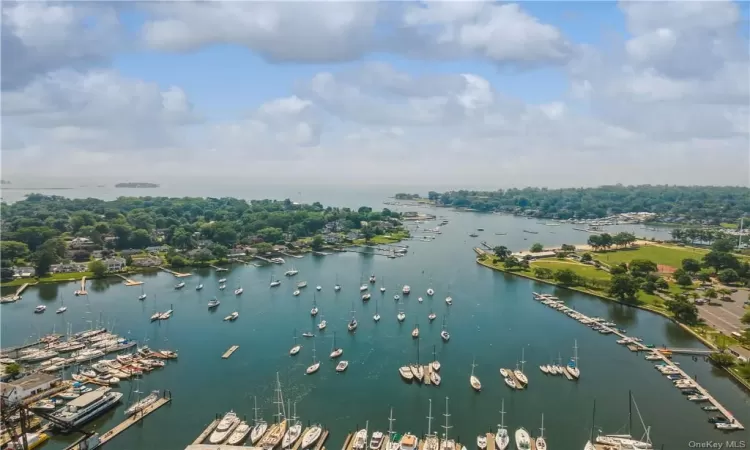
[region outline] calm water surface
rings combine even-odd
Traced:
[[[287,258],[286,266],[235,266],[226,274],[207,269],[194,270],[184,290],[174,291],[175,278],[165,273],[139,275],[149,299],[138,302],[139,287],[124,287],[118,279],[91,282],[88,297],[73,297],[74,284],[44,285],[27,290],[22,301],[2,306],[2,346],[18,344],[71,322],[80,331],[101,315],[120,334],[148,342],[153,347],[180,350],[179,360],[144,377],[141,390],[171,389],[174,401],[107,445],[112,449],[183,449],[215,415],[231,409],[250,418],[255,395],[267,421],[275,411],[273,386],[276,372],[280,374],[285,398],[294,402],[303,421],[321,422],[332,431],[327,447],[338,448],[347,433],[369,420],[370,429],[387,430],[389,408],[393,407],[397,431],[426,433],[428,399],[433,399],[434,428],[442,424],[445,396],[450,397],[452,437],[457,437],[471,450],[477,434],[497,426],[501,400],[505,399],[506,423],[511,428],[523,426],[536,434],[544,413],[547,441],[556,449],[582,449],[590,431],[592,402],[597,401],[596,427],[612,433],[627,426],[628,390],[632,390],[656,447],[683,449],[689,440],[725,439],[706,422],[707,414],[689,402],[646,361],[616,343],[614,336],[604,336],[532,300],[531,291],[553,292],[579,311],[609,318],[651,344],[701,348],[701,344],[669,321],[658,316],[591,297],[491,271],[476,264],[471,249],[482,240],[520,250],[538,241],[546,245],[586,242],[587,235],[568,226],[547,227],[535,221],[496,215],[460,213],[439,209],[436,213],[451,220],[434,242],[407,241],[409,256],[393,260],[381,256],[346,253],[323,257]],[[703,361],[679,356],[677,360],[746,424],[750,424],[749,397],[730,380]],[[433,346],[442,365],[443,382],[440,388],[402,383],[396,368],[417,358],[417,342],[409,335],[415,323],[421,325],[420,360],[431,360]],[[537,367],[560,355],[567,360],[577,339],[582,377],[578,383],[543,375]],[[324,286],[316,299],[329,328],[304,341],[299,356],[289,357],[293,333],[310,330],[314,325],[309,313],[316,285]],[[513,392],[504,385],[497,369],[515,366],[524,350],[530,385],[525,391]],[[328,357],[334,331],[350,365],[346,373],[338,375]],[[412,294],[401,304],[408,317],[402,325],[395,320],[399,306],[392,296],[404,284],[412,285]],[[123,419],[124,404],[91,425],[104,432]],[[371,273],[379,277],[370,302],[363,305],[357,288]],[[471,390],[468,381],[473,357],[484,389],[479,395]],[[318,373],[308,377],[303,372],[312,360],[313,342],[323,365]],[[166,311],[171,305],[175,311],[170,321],[149,323],[154,308]],[[352,307],[360,324],[355,335],[345,331]],[[444,344],[438,334],[444,316],[453,338]],[[299,297],[292,296],[294,282],[304,280],[310,284]],[[62,293],[69,308],[64,316],[53,314]],[[215,295],[223,302],[215,313],[207,310],[206,302]],[[72,438],[56,437],[46,448],[60,449]],[[241,347],[228,361],[219,356],[234,343]],[[241,315],[235,323],[222,322],[223,317],[236,309]],[[48,306],[48,313],[34,316],[32,309],[40,302]],[[283,272],[293,265],[301,272],[292,279],[283,277]],[[282,278],[283,285],[273,289],[267,287],[272,276]],[[227,291],[217,291],[217,279],[229,278]],[[439,318],[430,325],[426,317],[433,308]],[[467,234],[479,227],[486,229],[474,240]],[[240,283],[245,294],[236,298],[231,291]],[[372,319],[376,305],[383,319],[376,325]],[[455,303],[448,308],[443,300],[450,291]],[[650,232],[632,226],[623,228],[643,235]],[[127,381],[118,388],[128,396],[131,386]],[[337,294],[332,290],[337,278],[344,288]],[[424,292],[431,285],[437,293],[430,299]],[[388,292],[383,296],[377,289],[383,280]],[[193,290],[199,282],[206,286],[202,292]],[[536,235],[524,233],[523,229],[540,232]]]

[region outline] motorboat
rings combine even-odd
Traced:
[[[244,421],[242,421],[233,432],[226,441],[226,445],[240,445],[247,437],[251,431],[252,427]]]
[[[318,425],[313,425],[307,429],[302,437],[301,449],[303,450],[308,448],[314,444],[320,437],[322,433],[322,428]]]
[[[301,290],[295,290],[293,293],[294,296],[299,296],[301,292],[299,291]]]
[[[399,373],[404,380],[407,381],[411,381],[415,378],[409,366],[403,366],[399,368]]]
[[[361,285],[359,290],[361,291],[359,292],[363,292],[369,289],[368,285],[363,285],[365,284]]]
[[[450,306],[451,304],[452,306],[452,301],[453,301],[452,297],[449,296],[445,298],[445,300],[446,304]]]
[[[522,427],[515,431],[515,441],[517,450],[529,450],[531,447],[530,437],[528,432]]]
[[[362,295],[362,300],[365,301],[369,301],[371,299],[371,295],[369,292]]]
[[[738,423],[734,422],[721,422],[714,425],[716,429],[727,431],[739,430],[742,429],[740,425]]]
[[[285,264],[285,260],[283,258],[277,257],[273,257],[275,258],[271,258],[270,261],[275,264]]]
[[[219,290],[224,290],[226,289],[226,285],[224,284],[220,284],[218,287]]]
[[[217,298],[214,298],[208,302],[208,308],[210,309],[215,308],[219,306],[220,302]]]
[[[226,278],[222,278],[218,280],[219,285],[220,284],[222,284],[226,283],[227,279]]]
[[[336,371],[337,372],[343,372],[348,368],[349,362],[345,360],[341,360],[337,365],[335,369]]]
[[[311,332],[303,332],[302,335],[303,337],[310,338],[314,337],[314,334]]]
[[[383,286],[381,286],[380,291],[381,293],[385,293],[386,292],[386,288]],[[377,431],[376,433],[378,433]]]
[[[297,275],[299,272],[299,271],[293,268],[285,272],[285,276],[287,276],[289,277]]]
[[[357,431],[354,436],[352,442],[353,442],[352,447],[353,450],[365,450],[367,443],[367,429],[362,429]]]
[[[485,434],[480,434],[482,435],[478,435],[476,439],[477,447],[480,450],[485,450],[487,447],[487,438]]]
[[[415,339],[419,337],[419,329],[418,325],[416,325],[411,334],[414,339],[415,337]]]
[[[244,291],[245,290],[241,287],[238,287],[234,292],[235,295],[241,295]]]
[[[180,282],[174,286],[174,289],[181,289],[185,287],[185,282]]]
[[[334,287],[334,290],[337,292],[341,290],[341,286],[338,284],[337,283]]]
[[[56,401],[48,399],[43,399],[29,404],[29,408],[34,410],[45,411],[52,411],[56,409],[58,405],[62,403],[62,400],[58,400]]]
[[[697,402],[702,402],[711,400],[706,396],[701,394],[697,394],[695,395],[690,395],[686,398],[690,401]]]
[[[305,281],[301,281],[296,284],[297,288],[301,289],[307,287],[307,282]]]
[[[237,319],[239,315],[239,313],[235,311],[234,313],[233,311],[230,315],[225,317],[224,320],[225,321],[233,321]]]
[[[385,437],[383,433],[379,431],[376,431],[372,433],[370,440],[369,446],[369,450],[380,450],[381,447]]]
[[[152,391],[149,395],[135,403],[125,410],[124,414],[127,416],[130,416],[142,411],[154,403],[159,399],[159,391]]]
[[[47,307],[44,305],[39,305],[34,309],[34,313],[43,313],[46,311]]]
[[[94,419],[115,406],[120,402],[123,395],[122,393],[113,391],[108,387],[102,387],[85,394],[73,400],[63,407],[52,413],[53,419],[56,427],[63,430],[69,430],[74,429]]]
[[[429,321],[432,321],[437,317],[435,313],[433,312],[431,312],[428,316]]]
[[[281,285],[281,281],[279,280],[272,280],[270,283],[270,287],[276,287]]]
[[[376,278],[374,274],[372,274],[369,279],[370,284],[371,283],[375,283],[376,282]]]
[[[432,288],[428,288],[426,292],[428,296],[433,296],[434,294],[434,290]]]
[[[400,441],[400,450],[417,450],[418,446],[418,439],[415,435],[410,433],[405,433],[402,437]]]
[[[61,314],[68,310],[66,306],[62,306],[56,310],[56,314]]]
[[[230,411],[221,420],[216,428],[209,437],[209,443],[213,445],[223,443],[239,424],[240,420],[234,412]]]
[[[198,284],[200,285],[197,285],[195,289],[197,290],[195,291],[199,291],[202,290],[204,286],[203,284]]]
[[[318,285],[317,287],[316,285],[316,290],[319,291],[323,290],[322,289],[322,286]]]
[[[402,289],[402,293],[405,295],[408,295],[410,293],[411,289],[409,285],[404,285]]]

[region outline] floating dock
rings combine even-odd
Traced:
[[[182,273],[171,270],[166,268],[162,266],[158,267],[164,271],[173,275],[176,277],[180,278],[187,277],[193,275],[190,273]]]
[[[352,433],[348,433],[344,441],[344,443],[342,447],[342,450],[347,450],[352,439],[353,435]],[[387,443],[385,439],[388,439],[387,435],[384,439],[384,440],[383,444],[385,447],[380,446],[382,447],[380,448],[387,448]]]
[[[431,385],[431,377],[430,379],[431,373],[431,364],[429,364],[423,367],[424,375],[424,384],[427,385]]]
[[[161,397],[154,403],[148,406],[139,412],[131,416],[110,430],[100,436],[100,444],[102,446],[119,435],[133,425],[143,420],[147,416],[161,407],[171,402],[171,398],[167,397]]]
[[[525,389],[526,385],[521,382],[515,375],[513,371],[515,369],[505,368],[508,374],[508,378],[510,378],[514,381],[516,386],[517,386],[516,389],[519,390]]]
[[[121,274],[117,274],[118,277],[122,278],[125,282],[124,284],[127,286],[136,286],[144,284],[144,282],[142,281],[138,281],[130,279]]]
[[[218,272],[225,272],[229,270],[230,269],[220,267],[215,265],[209,265],[209,267],[213,268]]]
[[[217,418],[211,422],[204,430],[191,444],[196,445],[203,443],[218,425],[221,419]]]
[[[88,294],[86,290],[86,276],[83,276],[80,282],[81,287],[77,294],[78,295],[86,295]]]
[[[239,347],[239,345],[234,345],[230,347],[222,356],[223,359],[228,359]]]

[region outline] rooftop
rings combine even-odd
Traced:
[[[68,402],[67,406],[71,407],[82,408],[87,406],[100,398],[111,389],[107,387],[103,387],[84,394]]]
[[[40,372],[37,372],[16,380],[7,383],[13,386],[18,387],[24,390],[33,390],[37,388],[41,385],[50,383],[59,380],[59,377]]]

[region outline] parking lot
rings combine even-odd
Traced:
[[[703,320],[710,325],[726,334],[730,334],[733,332],[741,332],[748,326],[741,323],[740,319],[747,309],[744,302],[748,301],[748,290],[741,289],[736,292],[731,294],[732,301],[714,300],[712,305],[698,305],[698,309]]]

